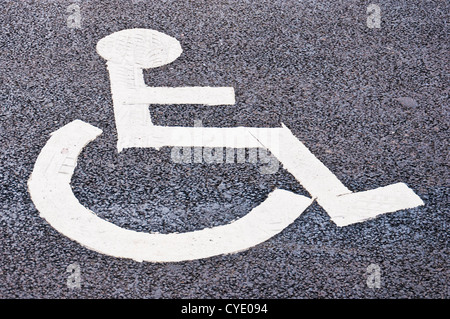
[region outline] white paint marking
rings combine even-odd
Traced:
[[[314,198],[325,197],[330,197],[352,192],[346,188],[328,168],[314,156],[302,142],[283,124],[282,128],[277,129],[278,138],[274,139],[266,139],[264,134],[257,134],[257,131],[250,129],[250,131],[253,135],[257,136],[262,146],[269,149],[272,153],[283,165],[300,183]]]
[[[376,217],[383,214],[416,207],[424,205],[423,201],[404,183],[397,183],[388,186],[377,188],[372,190],[332,197],[321,197],[316,200],[326,211],[337,226],[346,226],[351,224],[365,221]]]
[[[143,74],[143,68],[155,68],[169,63],[175,60],[182,52],[180,44],[176,39],[154,30],[142,29],[129,29],[114,33],[100,40],[97,45],[97,52],[106,59],[111,83],[111,89],[114,105],[115,118],[118,135],[118,147],[119,153],[123,148],[136,147],[160,147],[161,134],[179,135],[171,128],[160,129],[163,127],[153,126],[148,108],[149,104],[192,104],[215,105],[233,105],[235,101],[234,87],[149,87],[145,85]],[[241,134],[238,129],[235,134]],[[196,146],[190,144],[186,146]]]
[[[337,177],[321,162],[313,155],[301,141],[297,139],[285,125],[278,133],[279,139],[264,140],[264,134],[258,138],[263,146],[268,148],[272,153],[283,165],[326,211],[337,226],[345,226],[370,219],[382,214],[424,205],[423,201],[405,184],[399,183],[363,192],[353,193],[339,181]],[[274,142],[280,144],[274,146]]]
[[[211,88],[195,88],[196,98],[190,94],[194,88],[152,88],[145,85],[141,66],[153,67],[162,65],[147,62],[139,58],[140,54],[130,51],[128,47],[137,48],[146,47],[149,53],[153,48],[151,42],[160,37],[169,46],[156,52],[175,52],[167,58],[160,57],[160,61],[174,61],[183,52],[177,40],[152,30],[136,29],[117,32],[101,40],[98,46],[98,51],[108,62],[118,135],[118,150],[129,147],[152,147],[158,149],[163,146],[186,147],[267,148],[328,213],[333,221],[339,226],[343,226],[373,218],[381,214],[423,205],[420,198],[404,184],[397,184],[355,194],[341,183],[335,175],[307,149],[305,145],[283,124],[283,128],[264,128],[236,127],[232,128],[176,127],[157,126],[152,124],[148,107],[150,103],[165,104],[185,104],[201,102],[212,105],[234,103],[234,91],[230,88],[217,88],[221,94],[213,101],[212,96],[202,99],[201,91],[210,92]],[[184,92],[186,95],[171,96],[170,92]],[[123,46],[125,33],[130,46]],[[119,59],[114,55],[107,55],[112,51],[117,52]],[[103,40],[109,44],[102,47]]]
[[[281,128],[257,128],[247,127],[221,128],[156,126],[152,124],[148,107],[150,103],[166,104],[187,103],[214,105],[234,103],[234,88],[148,88],[144,83],[142,69],[161,66],[173,61],[183,52],[177,40],[153,30],[133,29],[115,33],[99,41],[97,51],[106,59],[110,75],[116,125],[118,132],[118,150],[127,147],[153,147],[158,149],[163,146],[194,147],[259,148],[268,149],[312,196],[313,200],[284,190],[274,190],[263,203],[242,218],[227,225],[180,234],[149,234],[123,229],[98,217],[78,202],[70,188],[70,180],[76,165],[77,157],[85,145],[101,134],[101,130],[81,121],[75,121],[54,132],[37,159],[29,184],[29,191],[33,201],[43,217],[58,231],[91,249],[114,256],[151,261],[176,261],[189,260],[236,252],[256,245],[272,237],[290,224],[316,199],[339,227],[373,218],[381,214],[423,205],[422,200],[404,184],[400,183],[363,192],[353,193],[341,183],[333,173],[311,153],[303,143],[297,139],[285,125]]]
[[[73,166],[69,174],[59,174],[59,168],[67,156],[60,151],[68,148],[70,156],[76,158],[84,146],[101,134],[101,130],[78,120],[68,124],[54,133],[42,150],[37,160],[31,177],[28,184],[32,200],[43,218],[47,220],[53,227],[66,236],[93,250],[109,255],[143,261],[164,262],[190,260],[237,252],[247,249],[265,241],[277,234],[292,223],[313,201],[309,198],[279,189],[273,191],[264,202],[243,217],[229,224],[191,232],[176,234],[159,234],[138,232],[124,229],[98,217],[91,211],[81,205],[74,195],[69,183],[74,170]]]
[[[165,87],[149,87],[137,90],[137,96],[132,96],[123,103],[125,104],[189,104],[218,105],[231,105],[235,104],[235,98],[234,89],[231,87],[181,87],[177,88]]]

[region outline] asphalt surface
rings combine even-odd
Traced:
[[[447,1],[381,1],[381,28],[368,29],[366,8],[372,1],[217,1],[2,1],[0,9],[0,280],[0,298],[449,298],[449,183],[448,26],[449,6]],[[149,263],[111,257],[90,250],[60,234],[39,216],[26,187],[37,156],[52,132],[77,118],[102,129],[104,133],[83,150],[71,184],[79,201],[101,217],[121,227],[137,231],[166,233],[191,231],[229,223],[260,204],[275,187],[309,195],[282,166],[275,174],[262,175],[259,170],[262,164],[177,164],[172,162],[169,149],[127,149],[118,154],[109,79],[104,60],[94,51],[97,41],[116,31],[138,27],[158,30],[180,40],[184,53],[174,63],[145,72],[146,83],[157,86],[234,86],[237,105],[211,108],[189,105],[151,106],[152,122],[162,125],[193,126],[195,120],[202,120],[204,126],[241,126],[280,127],[282,122],[352,191],[367,190],[403,181],[419,195],[426,205],[381,216],[373,220],[338,228],[316,202],[291,225],[271,239],[255,247],[236,254],[175,263]],[[81,10],[81,28],[68,28],[66,7],[77,2]],[[74,262],[80,265],[81,287],[73,289],[67,286],[67,267]],[[381,267],[381,288],[370,288],[366,282],[370,263]]]

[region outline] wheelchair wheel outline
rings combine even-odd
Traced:
[[[93,212],[81,205],[72,192],[70,181],[75,169],[78,155],[87,144],[98,137],[103,131],[80,120],[75,120],[54,132],[40,153],[29,181],[28,186],[31,197],[42,218],[58,231],[69,238],[92,250],[115,257],[128,258],[138,261],[163,262],[174,262],[206,258],[218,255],[234,253],[248,249],[273,237],[295,221],[300,215],[313,201],[312,199],[289,191],[278,189],[271,192],[266,200],[243,217],[228,224],[190,232],[165,234],[138,232],[122,228],[96,216]],[[277,213],[272,213],[275,208]],[[46,165],[50,158],[50,164]]]

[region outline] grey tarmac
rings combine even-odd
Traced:
[[[303,0],[117,1],[2,1],[0,12],[0,298],[277,298],[449,298],[449,179],[448,30],[449,2],[436,0],[336,1]],[[276,236],[246,251],[197,260],[172,263],[138,262],[97,253],[62,235],[41,218],[26,187],[37,158],[52,132],[77,119],[102,129],[103,134],[81,151],[71,185],[76,198],[100,217],[120,227],[140,232],[179,233],[223,225],[242,217],[265,200],[270,191],[279,188],[310,196],[282,166],[273,174],[260,174],[264,163],[173,163],[170,148],[152,149],[132,148],[117,152],[117,138],[107,65],[95,50],[98,40],[114,32],[132,28],[155,29],[179,40],[184,53],[173,63],[144,72],[146,84],[157,86],[232,86],[236,94],[236,105],[205,107],[201,105],[152,105],[151,116],[156,125],[191,126],[198,120],[205,127],[280,127],[282,122],[354,193],[403,181],[425,202],[424,206],[386,214],[365,222],[338,228],[319,204],[313,203],[300,217]],[[368,22],[368,5],[379,4],[381,21],[379,29]]]

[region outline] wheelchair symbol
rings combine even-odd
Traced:
[[[266,200],[243,217],[229,224],[190,232],[165,234],[138,232],[122,228],[100,218],[94,213],[80,204],[71,189],[70,182],[80,153],[85,146],[101,134],[101,130],[80,120],[75,120],[54,132],[38,156],[28,186],[32,200],[40,214],[48,223],[62,234],[88,248],[103,254],[140,261],[171,262],[199,259],[246,250],[269,239],[291,224],[315,201],[326,211],[337,226],[344,226],[370,219],[382,214],[424,205],[422,201],[406,184],[398,183],[367,191],[354,193],[344,186],[330,170],[314,156],[286,125],[276,128],[241,127],[225,128],[203,127],[174,127],[153,125],[148,106],[154,104],[199,104],[211,107],[215,105],[233,105],[235,101],[234,89],[230,87],[149,87],[144,82],[143,69],[153,68],[165,65],[177,59],[183,53],[180,44],[176,39],[157,31],[145,29],[130,29],[114,33],[100,40],[97,45],[97,52],[107,61],[118,137],[117,150],[133,147],[206,147],[261,148],[269,150],[310,194],[311,198],[280,189],[273,190]]]

